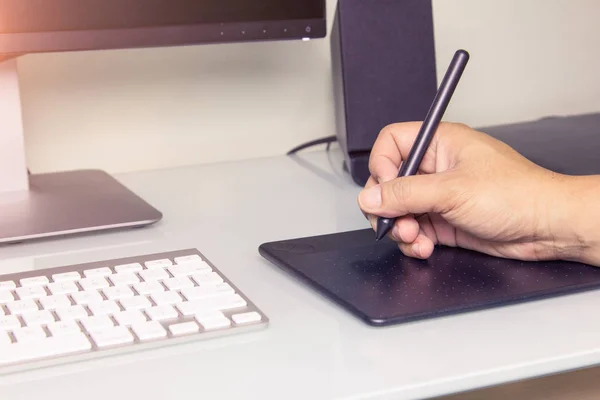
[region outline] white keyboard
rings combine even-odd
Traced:
[[[214,337],[267,327],[268,319],[233,283],[196,249],[155,254],[4,275],[0,275],[0,372],[17,370],[81,360],[88,356],[108,355],[112,351],[134,350]]]

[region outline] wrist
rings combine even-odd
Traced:
[[[600,266],[600,176],[571,176],[557,175],[552,178],[556,183],[552,191],[548,194],[550,229],[556,259],[568,261],[575,261]]]

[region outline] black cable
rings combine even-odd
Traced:
[[[322,138],[318,139],[305,143],[294,148],[287,153],[287,155],[291,155],[301,150],[321,144],[327,144],[327,150],[329,150],[329,147],[331,143],[337,141],[337,137],[335,136],[329,136]]]

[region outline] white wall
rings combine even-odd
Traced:
[[[26,56],[19,61],[22,84],[28,161],[34,172],[82,168],[102,168],[112,172],[139,170],[280,154],[299,143],[334,133],[329,74],[329,38],[310,42],[282,42]],[[462,46],[473,56],[445,118],[478,126],[530,119],[550,114],[573,114],[600,111],[600,1],[590,0],[434,0],[434,12],[438,74],[442,75],[454,51]],[[330,0],[328,4],[330,17],[336,1]]]

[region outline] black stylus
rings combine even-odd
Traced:
[[[442,81],[437,93],[423,123],[409,154],[406,160],[402,162],[398,177],[412,176],[416,174],[421,163],[423,157],[426,152],[449,103],[469,59],[469,53],[464,50],[457,50]],[[376,232],[376,240],[378,241],[385,237],[392,228],[396,219],[379,217],[377,221]]]

